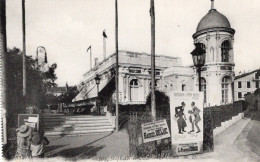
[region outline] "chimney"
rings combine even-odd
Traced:
[[[95,66],[99,65],[98,64],[98,58],[93,59],[95,60]]]

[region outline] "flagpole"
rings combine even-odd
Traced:
[[[105,37],[103,35],[103,55],[104,61],[106,56],[104,55],[106,55],[105,52]]]
[[[116,56],[116,82],[115,80],[116,84],[116,132],[120,131],[119,130],[119,122],[118,124],[119,117],[119,103],[118,99],[119,101],[118,89],[119,87],[118,86],[119,78],[118,80],[119,75],[118,77],[119,72],[117,71],[119,71],[118,60],[118,7],[117,0],[115,0],[115,40]]]
[[[23,58],[22,56],[23,62],[23,90],[24,104],[24,108],[26,108],[26,36],[25,21],[25,0],[22,0],[22,26],[23,42]]]
[[[90,45],[90,70],[92,70],[92,47]]]
[[[151,24],[151,112],[153,121],[157,120],[156,119],[156,113],[155,90],[155,17],[154,4],[154,0],[151,0],[150,2],[151,4],[150,8]]]

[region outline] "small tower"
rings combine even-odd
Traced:
[[[205,99],[204,101],[207,106],[211,106],[230,103],[233,102],[233,91],[234,69],[234,58],[233,47],[235,30],[231,28],[229,21],[226,16],[217,11],[214,7],[214,0],[211,0],[211,8],[207,14],[201,19],[197,27],[196,33],[193,35],[194,43],[202,43],[203,48],[206,50],[206,60],[205,65],[202,69],[201,84],[202,82],[202,89],[204,92]]]

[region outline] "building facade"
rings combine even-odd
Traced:
[[[230,103],[233,102],[233,83],[235,75],[234,70],[235,63],[234,62],[234,53],[233,49],[234,39],[235,30],[231,28],[231,26],[228,20],[224,15],[217,11],[214,7],[214,1],[212,1],[212,6],[208,13],[201,19],[197,27],[196,31],[193,35],[194,43],[201,43],[203,48],[206,52],[206,58],[205,65],[202,69],[201,79],[202,89],[204,93],[204,103],[206,106],[210,106]],[[198,76],[195,69],[185,69],[186,73],[181,73],[186,76],[184,80],[180,79],[178,84],[174,85],[180,88],[174,88],[177,90],[186,85],[185,82],[190,86],[185,89],[190,90],[198,90]],[[172,74],[170,73],[171,69],[166,70],[169,76],[177,76],[177,71],[172,68]],[[194,86],[195,88],[191,87]]]
[[[204,106],[211,106],[232,103],[234,100],[234,80],[235,76],[234,69],[234,52],[233,50],[235,30],[231,28],[229,20],[214,8],[214,1],[212,1],[212,6],[208,13],[202,18],[198,24],[196,31],[193,35],[194,43],[201,43],[206,52],[206,60],[205,65],[202,69],[201,79],[202,89],[204,93]],[[150,54],[125,51],[119,51],[119,104],[123,105],[132,104],[144,104],[150,91],[151,69],[151,58]],[[198,91],[198,76],[194,66],[183,66],[182,63],[181,58],[156,55],[156,88],[169,94],[173,91]],[[95,101],[91,98],[97,98],[97,89],[94,78],[97,74],[101,76],[101,82],[99,86],[99,93],[102,97],[104,102],[102,103],[106,104],[105,100],[114,99],[115,90],[114,81],[115,54],[113,54],[84,75],[84,80],[81,85],[79,85],[80,94],[72,102],[88,101],[87,103],[95,104]],[[107,98],[103,96],[108,96]]]
[[[119,104],[123,105],[136,104],[145,104],[147,95],[150,93],[151,79],[151,57],[149,54],[126,51],[119,51]],[[84,75],[84,80],[79,87],[80,93],[73,100],[73,102],[86,101],[90,101],[93,99],[97,98],[97,86],[94,78],[98,75],[101,79],[98,89],[99,89],[99,97],[103,98],[103,103],[106,103],[106,101],[115,99],[115,71],[115,63],[116,59],[115,54],[113,54],[102,62],[97,64],[95,67]],[[163,81],[163,71],[168,68],[182,66],[182,62],[181,58],[176,57],[162,56],[156,56],[156,89],[162,91],[165,84]],[[93,102],[87,102],[95,106],[95,101]]]
[[[257,88],[260,88],[260,69],[258,69],[247,73],[241,74],[235,77],[234,86],[234,95],[235,101],[244,100],[244,95],[248,93],[252,93],[253,94]]]

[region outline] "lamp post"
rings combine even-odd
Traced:
[[[47,53],[45,47],[41,46],[38,46],[36,52],[36,62],[37,66],[36,64],[37,68],[38,71],[39,67],[39,52],[42,53],[44,53],[44,62],[47,63]]]
[[[202,48],[202,45],[204,44],[200,43],[195,43],[195,48],[191,53],[193,60],[194,66],[195,66],[198,73],[199,89],[200,92],[201,90],[201,69],[203,65],[204,67],[205,61],[205,55],[206,57],[205,53],[206,53],[205,49]]]
[[[94,77],[97,87],[97,104],[98,112],[100,115],[100,107],[99,94],[99,87],[100,81],[101,79],[99,75],[97,74],[95,78]]]

